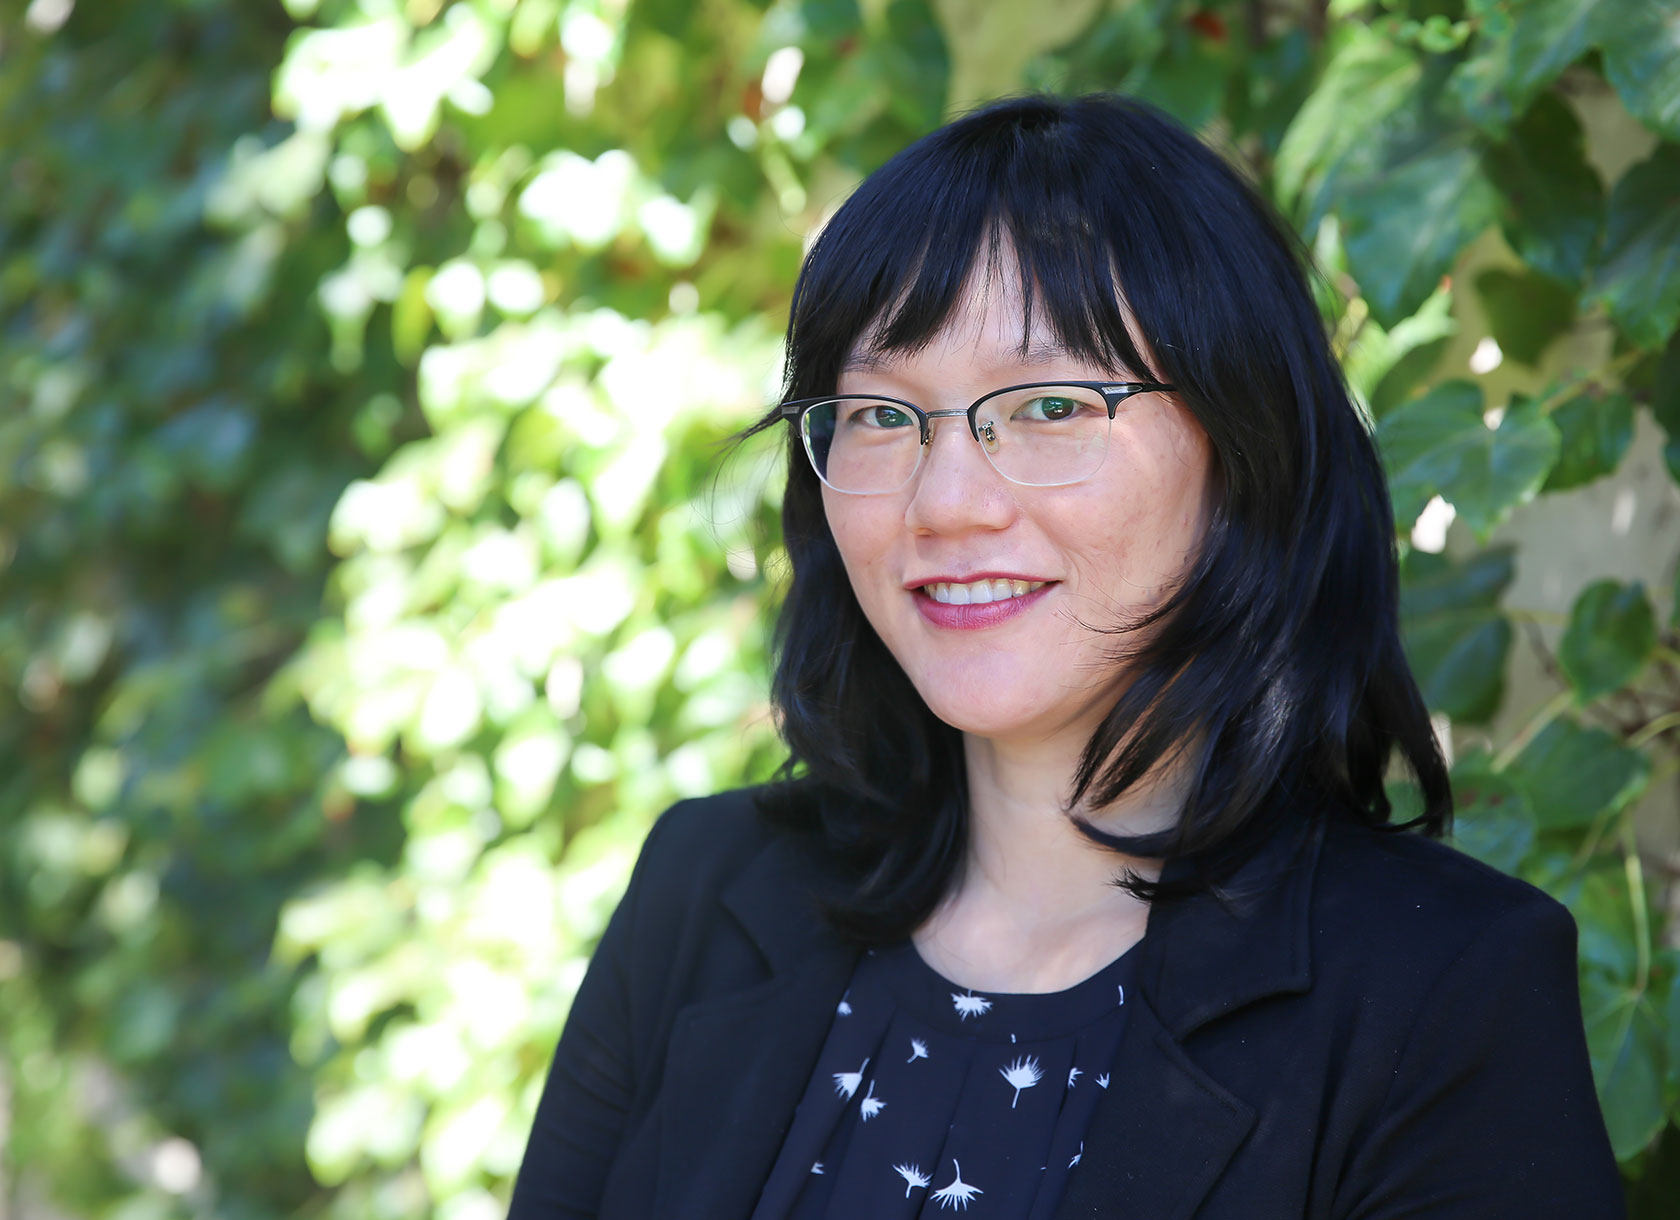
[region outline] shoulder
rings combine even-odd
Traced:
[[[1333,824],[1326,829],[1314,879],[1311,915],[1314,955],[1320,974],[1348,979],[1365,994],[1426,991],[1447,972],[1486,953],[1520,962],[1525,955],[1540,955],[1573,965],[1576,927],[1566,907],[1535,886],[1493,868],[1446,843],[1411,833]]]
[[[1341,917],[1364,929],[1373,924],[1451,938],[1454,931],[1470,935],[1517,912],[1568,917],[1566,909],[1543,891],[1525,881],[1495,869],[1447,843],[1410,832],[1382,830],[1334,822],[1326,828],[1315,880],[1314,912],[1325,919]]]
[[[635,871],[642,888],[655,887],[668,893],[676,890],[694,896],[720,889],[782,834],[765,818],[759,803],[767,788],[755,785],[679,801],[658,816],[643,845]]]
[[[787,801],[804,799],[795,786],[765,784],[679,801],[658,817],[643,846],[627,896],[647,925],[700,932],[728,909],[750,925],[764,912],[804,910],[826,878],[820,844],[785,825],[775,814],[785,809]]]

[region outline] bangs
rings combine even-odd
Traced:
[[[1094,174],[1075,135],[1055,120],[1029,140],[1006,128],[941,140],[937,135],[876,172],[834,217],[812,248],[794,295],[786,370],[789,398],[830,392],[844,360],[917,353],[945,329],[970,293],[1013,279],[1021,291],[1021,357],[1027,358],[1036,324],[1070,354],[1116,372],[1158,376],[1144,350],[1159,350],[1159,339],[1130,285],[1150,280],[1137,251],[1163,245],[1156,225],[1120,200],[1092,208],[1092,199],[1113,199],[1113,164]],[[1023,128],[1047,126],[1035,115],[1029,107],[1019,118]]]

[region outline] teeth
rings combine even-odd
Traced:
[[[936,601],[951,605],[984,604],[1022,596],[1043,586],[1045,582],[997,579],[979,581],[968,584],[939,583],[924,586],[924,590]]]

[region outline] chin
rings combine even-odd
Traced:
[[[965,734],[991,739],[1002,739],[1045,734],[1047,719],[1043,714],[1023,714],[1022,704],[993,696],[988,698],[970,698],[963,693],[946,690],[936,693],[922,690],[923,699],[934,716],[951,727]]]

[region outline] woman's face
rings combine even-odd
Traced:
[[[1108,658],[1122,641],[1087,628],[1127,623],[1168,596],[1193,559],[1211,506],[1210,444],[1199,424],[1170,394],[1149,393],[1123,401],[1113,423],[1106,459],[1095,474],[1075,485],[1041,488],[1012,483],[994,470],[961,417],[932,420],[933,439],[912,482],[894,493],[862,496],[822,489],[827,518],[857,599],[866,616],[934,714],[960,731],[995,740],[1039,740],[1071,732],[1084,739],[1107,711],[1124,676]],[[1147,370],[1107,369],[1070,356],[1036,327],[1022,356],[1020,287],[995,279],[989,292],[970,287],[947,328],[920,352],[849,361],[840,375],[837,393],[881,393],[909,400],[928,410],[964,408],[989,390],[1037,380],[1148,380]],[[969,584],[986,578],[993,598],[1005,591],[998,579],[1043,585],[1024,595],[956,609],[937,600],[953,596],[934,584]]]

